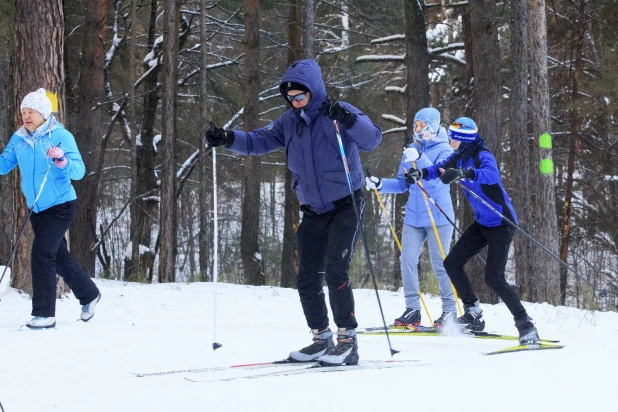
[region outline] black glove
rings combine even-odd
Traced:
[[[440,177],[440,180],[445,184],[449,184],[455,181],[465,178],[474,179],[475,173],[472,168],[468,167],[465,171],[460,168],[449,169],[445,170]]]
[[[328,95],[326,102],[320,107],[319,112],[324,116],[328,116],[332,120],[337,121],[343,125],[347,129],[352,128],[356,121],[356,114],[352,113],[347,110],[343,108],[339,102],[330,98]]]
[[[215,127],[214,122],[210,122],[210,128],[206,131],[205,136],[206,142],[209,147],[214,147],[222,145],[231,146],[234,140],[234,132],[230,130],[224,130],[223,128],[219,128]]]
[[[411,185],[416,184],[423,178],[427,176],[426,169],[424,168],[422,169],[414,169],[411,171],[406,172],[404,175],[406,182]]]

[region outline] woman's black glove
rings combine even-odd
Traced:
[[[470,167],[465,170],[459,168],[455,168],[447,169],[441,174],[440,179],[444,184],[449,184],[453,182],[461,179],[466,178],[473,180],[475,176],[475,171]]]
[[[404,172],[404,177],[407,183],[411,185],[417,184],[421,179],[427,176],[426,169],[424,168],[422,169],[414,169],[405,173]]]

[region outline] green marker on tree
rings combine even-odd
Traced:
[[[540,170],[542,174],[553,174],[554,169],[553,160],[550,158],[543,158],[540,162]],[[552,139],[550,133],[543,133],[539,139],[539,145],[541,149],[552,149]]]
[[[545,149],[551,149],[552,147],[552,140],[551,135],[547,133],[544,133],[540,136],[539,143],[540,148]]]

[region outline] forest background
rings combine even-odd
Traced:
[[[80,207],[69,234],[70,249],[87,272],[96,277],[139,282],[212,282],[216,238],[218,250],[218,280],[230,283],[295,287],[297,264],[295,231],[299,222],[299,204],[291,190],[284,150],[252,159],[224,150],[205,148],[203,136],[210,120],[222,127],[249,130],[267,125],[288,108],[277,88],[289,63],[301,58],[313,58],[321,65],[328,93],[359,108],[383,129],[383,141],[375,151],[361,155],[364,167],[377,177],[395,177],[404,145],[411,142],[411,124],[415,112],[428,105],[441,110],[443,125],[461,115],[472,117],[500,165],[503,181],[517,212],[521,228],[570,266],[569,270],[519,232],[515,238],[506,276],[524,300],[614,311],[618,306],[618,138],[616,126],[618,107],[617,0],[513,0],[509,1],[331,0],[227,0],[223,1],[123,0],[0,0],[0,150],[20,124],[19,105],[24,95],[42,86],[59,97],[57,117],[75,136],[88,170],[85,179],[74,182]],[[365,226],[373,269],[379,288],[397,290],[401,285],[399,252],[386,220],[387,213],[400,237],[406,195],[383,195],[384,210],[374,194],[367,192]],[[0,263],[7,262],[29,210],[19,187],[19,172],[0,177]],[[11,286],[31,294],[30,267],[31,229],[27,227],[12,264]],[[351,271],[353,285],[360,288],[372,285],[362,245],[358,244]],[[467,267],[482,301],[497,303],[497,298],[484,284],[483,265],[472,259]],[[474,218],[459,188],[451,187],[458,229],[464,230]],[[425,251],[421,260],[421,291],[439,293]],[[218,210],[218,236],[214,237],[213,210]],[[213,186],[215,165],[217,201],[214,205]]]

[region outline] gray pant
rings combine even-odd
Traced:
[[[432,227],[415,227],[404,224],[402,240],[401,270],[406,308],[415,309],[421,309],[419,292],[418,268],[418,264],[423,245],[427,239],[428,243],[430,258],[432,266],[438,281],[442,303],[442,310],[446,312],[457,312],[455,299],[447,272],[444,268],[442,256]],[[437,226],[438,233],[440,238],[445,255],[449,253],[450,244],[452,235],[453,228],[450,224],[446,225]]]

